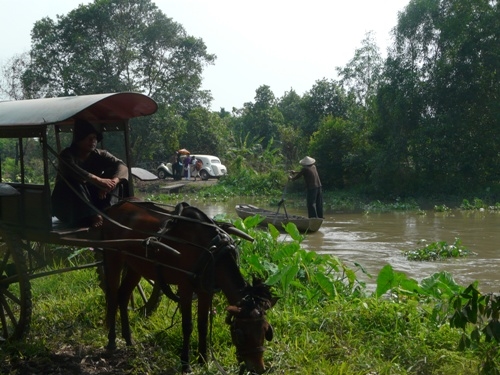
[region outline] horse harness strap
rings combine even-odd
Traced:
[[[163,263],[156,261],[154,255],[158,252],[165,249],[163,244],[155,248],[152,244],[156,244],[160,242],[156,238],[152,237],[144,239],[142,245],[145,247],[146,251],[144,256],[135,254],[131,252],[124,250],[113,248],[107,248],[107,250],[112,251],[123,253],[131,257],[142,260],[152,262],[160,266],[169,268],[192,276],[193,274],[192,272],[182,269]]]
[[[206,292],[213,293],[215,288],[214,273],[215,262],[229,252],[234,252],[236,255],[236,248],[233,241],[229,235],[218,228],[217,229],[218,234],[212,239],[210,246],[199,258],[194,268],[194,272],[192,274],[192,280],[195,285],[201,288],[207,286]]]
[[[199,287],[208,286],[206,291],[212,293],[215,289],[213,277],[214,277],[213,268],[217,260],[222,256],[233,250],[236,255],[236,249],[233,241],[229,235],[218,228],[218,234],[212,240],[208,249],[202,253],[195,266],[193,271],[178,268],[162,262],[156,261],[156,254],[163,250],[164,244],[160,242],[160,239],[165,237],[163,233],[158,233],[160,237],[149,237],[143,241],[143,245],[146,249],[144,257],[132,254],[129,255],[155,263],[157,278],[160,287],[165,294],[174,301],[178,301],[177,297],[172,291],[169,285],[165,281],[163,277],[163,271],[165,267],[188,275],[194,284]],[[163,246],[158,246],[160,244]]]

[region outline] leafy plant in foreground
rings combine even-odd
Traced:
[[[447,317],[451,328],[459,328],[462,332],[458,345],[459,350],[474,349],[482,359],[480,374],[500,374],[500,296],[492,294],[483,295],[476,289],[477,285],[473,284],[466,288],[459,286],[447,272],[436,273],[429,277],[422,280],[420,285],[416,280],[409,278],[403,273],[394,271],[391,265],[386,265],[380,272],[377,278],[377,287],[374,295],[379,298],[391,290],[392,296],[411,298],[420,300],[424,298],[431,299],[432,310],[428,316],[431,321],[440,326],[446,321],[443,317]]]
[[[286,241],[274,225],[269,224],[267,232],[254,229],[262,219],[259,215],[235,221],[235,226],[251,234],[255,239],[254,243],[245,242],[241,244],[241,260],[242,268],[248,275],[255,274],[265,278],[267,283],[274,286],[282,297],[286,297],[300,304],[336,299],[341,295],[345,296],[358,295],[362,293],[364,286],[357,278],[354,270],[349,268],[335,256],[321,254],[301,248],[301,243],[304,238],[293,223],[289,223],[283,228],[292,241]]]
[[[407,300],[426,301],[430,302],[426,316],[433,322],[438,325],[443,324],[447,317],[449,309],[449,299],[458,293],[462,292],[464,288],[456,283],[453,278],[448,272],[442,271],[423,279],[419,283],[414,279],[401,272],[394,271],[391,265],[388,264],[382,268],[377,277],[377,284],[375,292],[375,297],[379,298],[390,291],[393,299],[397,301]]]
[[[481,368],[481,374],[500,374],[500,357],[499,353],[500,345],[500,324],[499,320],[500,312],[500,296],[491,293],[483,295],[476,289],[476,285],[472,284],[463,291],[454,295],[450,300],[450,304],[453,308],[454,312],[449,319],[451,327],[458,328],[463,332],[459,344],[459,350],[474,349],[482,352],[484,359]]]
[[[389,291],[401,295],[420,297],[424,296],[433,298],[437,300],[446,300],[455,294],[462,291],[463,287],[459,286],[448,272],[442,271],[434,274],[429,277],[425,278],[419,283],[414,279],[409,277],[404,273],[395,271],[389,264],[382,268],[377,277],[377,284],[375,292],[376,297],[380,297]]]

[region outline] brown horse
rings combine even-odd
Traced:
[[[174,211],[168,211],[150,203],[126,201],[109,208],[106,212],[107,217],[102,228],[103,239],[146,239],[142,245],[135,242],[112,249],[104,249],[104,262],[106,283],[107,323],[109,328],[108,349],[116,349],[116,314],[119,306],[122,325],[122,334],[128,346],[132,345],[127,306],[131,293],[142,277],[153,280],[166,289],[168,284],[177,285],[182,321],[183,342],[181,356],[182,372],[189,372],[189,342],[192,331],[192,302],[193,292],[198,296],[198,347],[200,363],[207,360],[207,337],[208,315],[215,289],[221,289],[229,302],[227,323],[230,324],[232,341],[236,347],[237,359],[245,364],[250,371],[261,373],[265,371],[263,359],[264,339],[272,340],[273,331],[265,316],[266,310],[272,307],[275,301],[268,286],[259,282],[249,285],[241,275],[238,265],[235,245],[228,232],[251,240],[249,236],[230,225],[218,225],[199,209],[185,204],[178,205]],[[124,267],[126,271],[122,279],[121,274]]]

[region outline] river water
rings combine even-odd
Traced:
[[[440,271],[447,271],[451,273],[458,284],[466,286],[477,280],[481,292],[500,292],[500,212],[486,212],[453,210],[446,213],[439,213],[425,210],[423,214],[397,212],[373,214],[355,213],[326,213],[322,227],[318,232],[307,235],[302,245],[308,250],[335,255],[345,262],[349,267],[355,269],[354,263],[360,264],[374,278],[370,279],[358,273],[360,279],[366,281],[369,289],[373,289],[378,272],[385,264],[391,264],[394,269],[418,280]],[[452,245],[457,237],[465,247],[476,254],[463,258],[433,262],[409,261],[403,256],[403,251],[416,249],[426,245],[420,241],[425,240],[427,244],[438,241],[445,241]],[[244,202],[240,200],[205,204],[189,202],[199,207],[212,217],[218,214],[225,214],[236,219],[235,205],[239,203],[253,203],[245,198]],[[303,210],[287,209],[290,214],[306,215],[305,206]],[[254,203],[259,207],[275,210],[260,203]]]

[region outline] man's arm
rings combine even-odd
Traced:
[[[297,172],[298,171],[290,170],[289,173],[289,180],[294,181],[298,179],[303,176],[303,168],[302,170]]]

